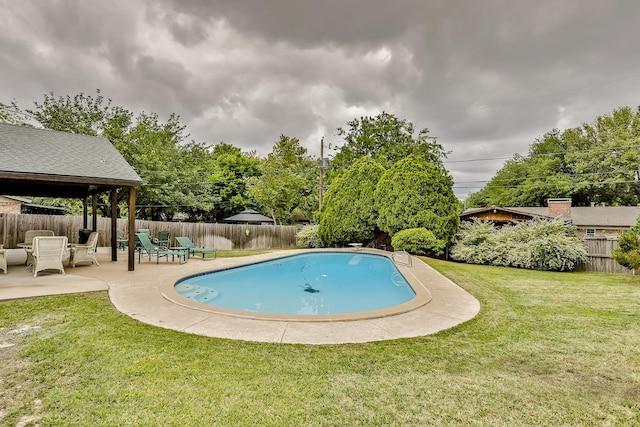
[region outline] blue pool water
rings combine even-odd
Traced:
[[[184,297],[209,305],[237,310],[262,313],[313,315],[350,313],[374,310],[397,305],[411,300],[416,294],[391,261],[383,256],[360,253],[319,252],[292,256],[240,267],[185,278],[175,284],[175,290]]]

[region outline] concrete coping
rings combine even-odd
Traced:
[[[370,311],[339,314],[307,315],[295,314],[277,314],[253,312],[237,310],[201,303],[182,296],[175,289],[175,284],[186,277],[172,276],[164,279],[160,286],[160,291],[163,297],[176,304],[189,308],[206,312],[245,318],[277,321],[314,322],[351,321],[384,317],[403,313],[414,310],[430,302],[432,297],[425,283],[430,279],[429,275],[413,269],[411,264],[394,263],[392,253],[374,249],[358,249],[357,254],[367,254],[383,256],[391,261],[407,281],[416,294],[412,299],[402,304]],[[285,258],[305,253],[354,253],[354,250],[334,249],[318,249],[318,250],[298,252],[294,254],[290,253],[279,253],[262,260],[254,262],[246,262],[238,266],[253,265],[276,259]],[[217,267],[212,269],[208,273],[227,270],[230,268]],[[409,255],[405,253],[405,257]]]
[[[205,261],[194,257],[184,264],[164,260],[157,264],[155,260],[142,259],[133,272],[127,271],[127,251],[117,251],[117,261],[111,261],[111,248],[99,248],[97,254],[100,266],[84,265],[73,268],[65,266],[66,275],[44,272],[36,278],[23,265],[10,265],[8,274],[0,274],[0,300],[69,293],[108,290],[111,301],[117,310],[141,322],[168,329],[211,337],[260,342],[299,344],[334,344],[357,343],[425,336],[456,326],[475,317],[480,309],[480,304],[474,297],[436,271],[417,257],[413,257],[411,266],[395,263],[419,296],[407,305],[401,305],[388,312],[382,310],[359,318],[330,317],[303,321],[296,317],[273,319],[242,316],[195,305],[179,300],[173,286],[180,278],[219,269],[231,268],[304,252],[309,250],[275,251],[259,255],[235,258],[220,258]],[[370,252],[390,256],[386,252],[362,248],[341,250],[363,253]],[[22,253],[16,251],[11,258],[16,264],[23,262]]]

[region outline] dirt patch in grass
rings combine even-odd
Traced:
[[[39,386],[28,372],[32,364],[30,360],[21,356],[22,345],[24,340],[42,333],[42,327],[30,324],[25,324],[15,327],[0,328],[0,423],[19,426],[35,422],[41,418],[40,412],[42,403],[38,396]]]

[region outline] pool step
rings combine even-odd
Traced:
[[[181,295],[192,300],[205,303],[212,300],[217,297],[219,293],[216,289],[212,289],[197,285],[186,283],[181,283],[175,286],[176,291]]]

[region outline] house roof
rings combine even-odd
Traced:
[[[12,201],[23,203],[31,203],[32,200],[29,199],[16,196],[0,195],[0,199],[4,198],[14,200]]]
[[[254,210],[244,210],[237,214],[223,219],[223,222],[251,223],[261,223],[265,222],[274,223],[273,219],[261,214]]]
[[[27,208],[32,212],[29,213],[35,213],[32,211],[36,211],[37,213],[52,212],[63,214],[68,210],[64,207],[43,205],[30,203],[25,203],[23,206]]]
[[[477,214],[482,212],[500,210],[498,211],[511,213],[517,215],[536,216],[549,218],[553,217],[548,214],[547,208],[538,208],[543,210],[541,211],[529,211],[525,209],[539,209],[537,208],[530,208],[508,207],[504,207],[490,206],[492,207],[478,208],[471,208],[464,211],[460,216],[468,216]]]
[[[640,214],[640,206],[596,206],[594,207],[571,207],[571,220],[573,225],[581,227],[629,227],[635,224]],[[543,207],[530,208],[528,207],[520,207],[516,208],[511,208],[536,215],[545,215],[549,216],[547,208]]]
[[[595,206],[593,207],[571,207],[571,221],[573,225],[584,228],[591,227],[621,227],[626,228],[635,224],[640,214],[640,206]],[[487,208],[481,208],[467,209],[460,216],[467,216],[495,209],[513,213],[525,214],[539,217],[550,218],[556,217],[559,215],[551,215],[547,207],[491,207]]]
[[[7,200],[11,200],[19,204],[23,207],[32,208],[32,210],[45,211],[60,212],[64,213],[67,209],[64,207],[43,205],[31,203],[32,200],[16,196],[0,195],[0,201]]]
[[[122,187],[134,187],[141,184],[141,179],[113,145],[106,139],[98,137],[0,123],[0,145],[2,152],[0,159],[0,194],[27,196],[34,195],[68,197],[85,197],[90,194]]]

